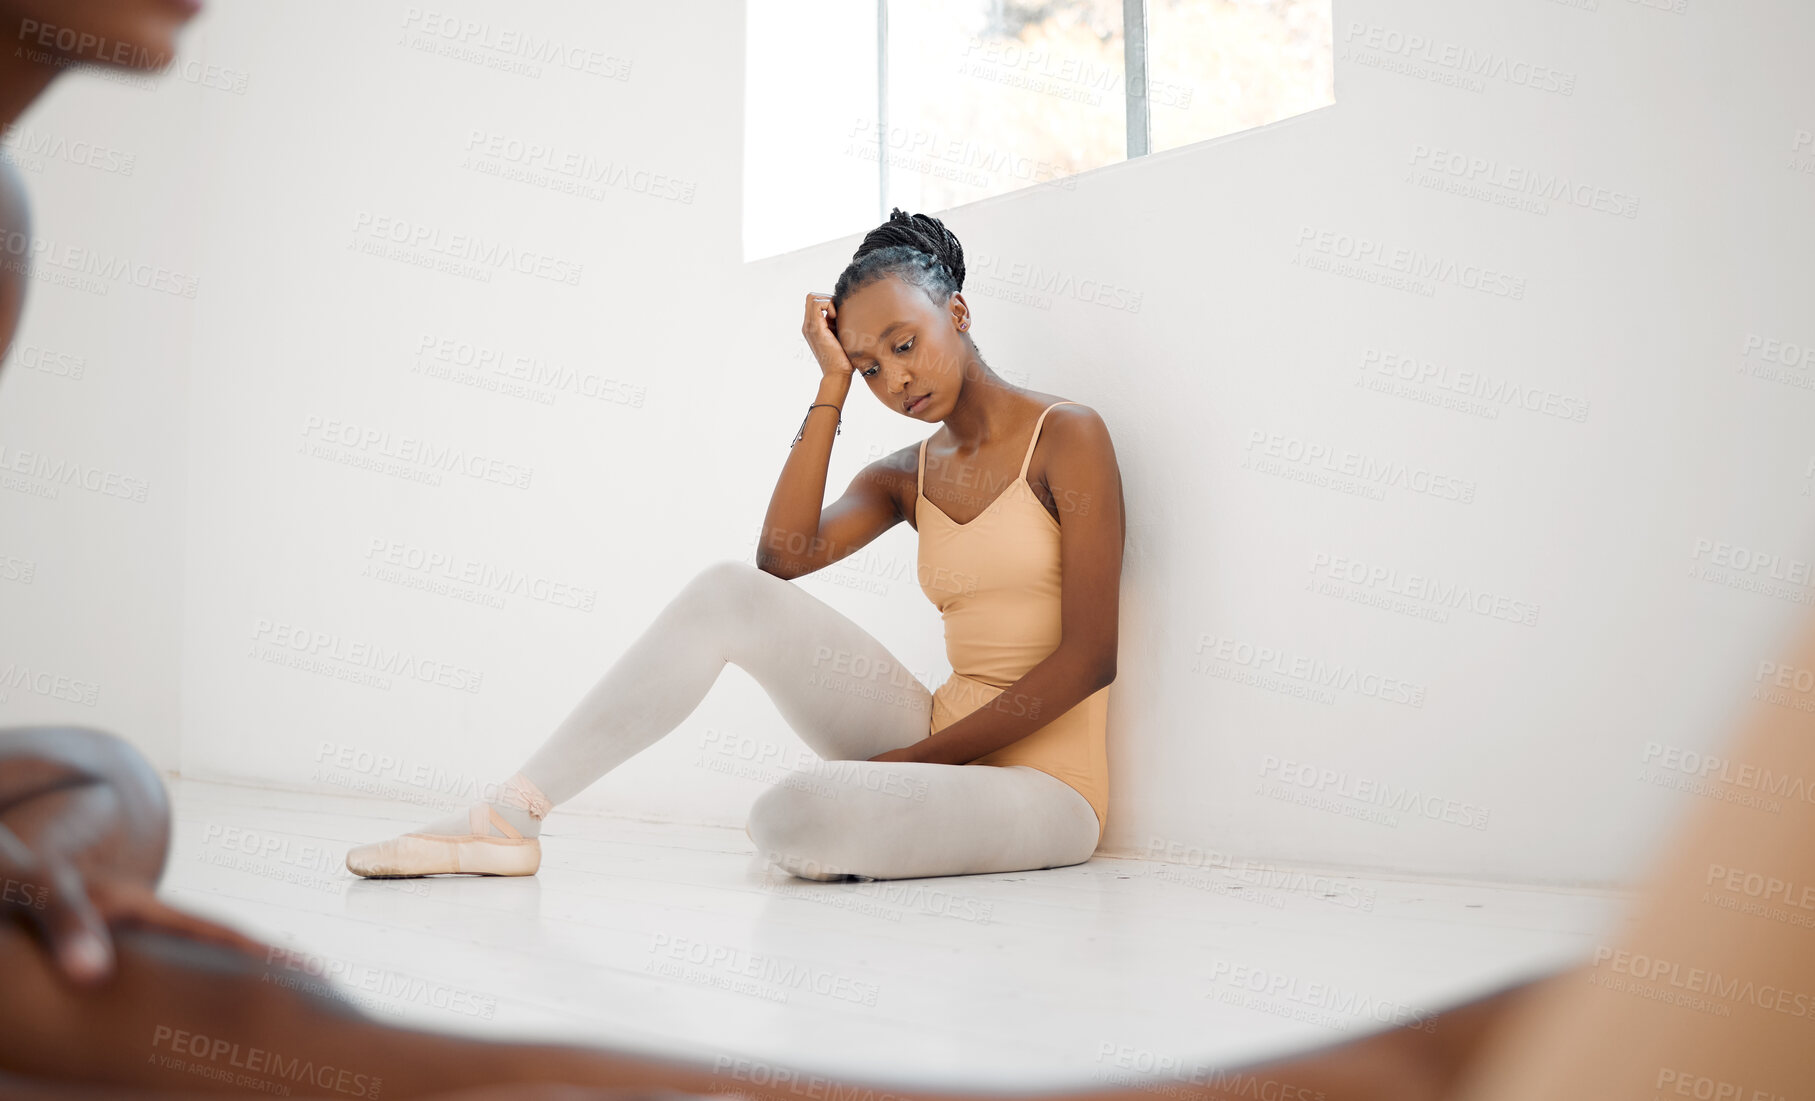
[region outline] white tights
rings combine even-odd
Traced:
[[[701,569],[624,652],[520,770],[554,804],[562,803],[676,727],[695,710],[728,662],[736,663],[760,684],[786,722],[821,760],[758,796],[749,814],[747,832],[767,861],[805,879],[889,879],[1016,871],[1080,864],[1090,858],[1098,841],[1098,821],[1088,801],[1069,785],[1033,767],[868,761],[875,755],[928,737],[932,695],[882,644],[856,623],[799,586],[740,561],[724,558]]]

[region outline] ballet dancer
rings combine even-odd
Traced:
[[[1074,1101],[1232,1101],[1259,1097],[1359,1101],[1637,1101],[1660,1096],[1815,1097],[1815,1048],[1805,1042],[1815,957],[1808,925],[1788,906],[1743,906],[1751,881],[1803,884],[1815,878],[1815,802],[1790,799],[1779,813],[1764,813],[1742,799],[1704,799],[1677,825],[1640,889],[1628,923],[1574,968],[1491,992],[1424,1020],[1283,1059],[1192,1069],[1120,1089],[1030,1093],[906,1090],[878,1080],[828,1079],[800,1068],[762,1063],[762,1073],[590,1047],[490,1042],[380,1024],[329,988],[302,981],[241,934],[157,901],[154,892],[167,852],[169,809],[156,771],[131,746],[111,734],[77,727],[0,730],[0,1056],[0,1096],[28,1101],[100,1101],[270,1095],[267,1091],[171,1071],[148,1058],[174,1022],[235,1052],[277,1053],[381,1083],[370,1095],[391,1098],[659,1101],[684,1091],[782,1101],[825,1096],[890,1101],[968,1101],[1012,1097]],[[0,0],[0,39],[22,40],[32,20],[135,45],[133,57],[166,59],[181,10],[160,0]],[[1760,699],[1718,750],[1737,772],[1799,778],[1815,777],[1815,733],[1806,712]],[[0,268],[0,369],[24,299],[25,251],[9,243],[30,238],[23,191],[10,167],[0,163],[0,234],[10,253]],[[0,125],[10,126],[53,76],[18,63],[22,50],[0,50]],[[1810,618],[1783,665],[1815,669],[1815,618]],[[1683,983],[1696,983],[1724,1000],[1721,1014],[1678,1003]],[[349,1097],[317,1080],[292,1089],[291,1097]],[[98,59],[54,52],[56,71]]]
[[[681,724],[730,662],[750,673],[822,764],[813,784],[777,784],[756,798],[745,831],[769,862],[800,878],[871,880],[1044,869],[1083,863],[1095,852],[1107,820],[1106,715],[1116,664],[1118,594],[1125,532],[1120,475],[1108,430],[1099,414],[1083,404],[1010,385],[987,364],[973,340],[962,245],[937,218],[896,210],[861,243],[830,295],[808,294],[802,330],[822,373],[767,510],[754,562],[716,560],[694,575],[525,763],[487,799],[402,836],[351,849],[345,865],[358,876],[391,877],[457,873],[528,876],[540,868],[540,822],[550,811]],[[931,693],[864,628],[791,581],[834,564],[906,520],[918,533],[918,586],[940,611],[952,675]],[[941,423],[931,436],[866,465],[837,502],[822,508],[828,463],[853,374],[889,409],[914,420]]]

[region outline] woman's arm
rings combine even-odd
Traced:
[[[1062,649],[1074,652],[1097,671],[1103,685],[1115,679],[1118,645],[1119,599],[1125,537],[1124,501],[1119,467],[1110,433],[1098,413],[1086,405],[1061,405],[1048,415],[1046,432],[1053,437],[1045,478],[1059,514],[1062,581]]]
[[[1710,1096],[1754,1101],[1815,1097],[1815,889],[1815,802],[1793,797],[1768,810],[1749,800],[1699,799],[1675,830],[1645,882],[1625,927],[1510,1015],[1456,1097],[1469,1101],[1501,1101],[1537,1097],[1553,1101]],[[1815,696],[1800,692],[1790,705],[1764,700],[1751,703],[1735,736],[1724,741],[1720,754],[1736,766],[1802,786],[1815,781]],[[1815,617],[1802,625],[1786,667],[1815,669]],[[1738,785],[1720,794],[1748,794]]]
[[[821,376],[815,398],[807,410],[801,436],[790,448],[766,514],[756,553],[757,567],[786,580],[805,575],[849,554],[900,519],[892,499],[866,468],[839,503],[842,522],[836,540],[821,525],[830,455],[854,369],[831,329],[833,308],[828,295],[808,293],[802,331],[820,367]]]
[[[850,382],[827,377],[821,380],[812,402],[820,407],[806,409],[805,433],[788,453],[764,519],[756,553],[756,566],[787,580],[808,573],[830,562],[828,541],[821,534],[822,509],[832,444]],[[829,403],[835,408],[825,409],[820,403]]]
[[[1096,665],[1061,647],[987,702],[938,732],[910,745],[869,758],[874,761],[900,761],[943,764],[966,764],[1018,741],[1044,727],[1110,682]]]
[[[816,532],[811,535],[773,526],[764,530],[772,549],[759,548],[757,566],[765,571],[788,581],[814,573],[858,551],[904,520],[895,486],[912,473],[916,449],[909,447],[878,459],[858,471],[842,496],[819,512]]]

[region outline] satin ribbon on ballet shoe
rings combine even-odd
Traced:
[[[545,818],[553,806],[539,787],[519,772],[506,781],[501,790],[500,800],[525,811],[538,820]]]
[[[469,874],[511,876],[534,875],[540,867],[539,839],[523,835],[483,802],[469,809],[469,834],[455,835],[415,832],[381,842],[356,847],[347,853],[346,866],[351,873],[368,878],[412,877],[439,874]]]

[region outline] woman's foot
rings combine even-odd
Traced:
[[[534,875],[540,865],[539,823],[552,807],[538,786],[519,773],[503,784],[498,801],[475,804],[463,812],[431,823],[423,828],[386,841],[356,847],[348,852],[345,865],[352,873],[369,878],[410,877],[437,874]]]
[[[480,802],[469,809],[464,826],[451,829],[441,823],[391,839],[354,848],[346,855],[346,867],[356,875],[372,878],[410,877],[436,874],[533,875],[540,868],[540,839],[522,834],[489,805]]]

